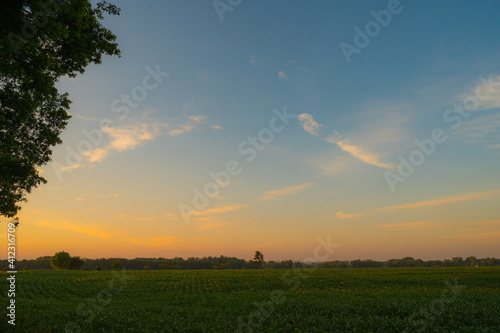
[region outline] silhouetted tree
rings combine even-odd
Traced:
[[[79,269],[84,265],[85,261],[78,256],[76,257],[71,257],[70,269]]]
[[[74,77],[92,63],[101,64],[101,55],[120,55],[115,36],[100,23],[104,13],[119,15],[119,9],[103,0],[93,9],[90,0],[73,0],[69,1],[53,0],[9,0],[0,2],[0,208],[0,216],[14,217],[20,209],[19,203],[27,200],[26,196],[33,188],[47,181],[39,175],[38,167],[45,165],[51,160],[52,146],[61,143],[60,135],[70,117],[68,112],[70,104],[67,93],[60,94],[56,87],[57,81],[63,76]]]
[[[52,258],[51,256],[51,266],[55,269],[69,269],[71,265],[71,257],[68,252],[62,251],[61,252],[57,252]]]
[[[119,260],[115,260],[112,265],[112,269],[115,270],[119,270],[121,265]]]
[[[464,264],[467,266],[475,266],[477,265],[477,261],[478,261],[476,257],[474,256],[470,256],[465,259]]]
[[[253,261],[257,264],[258,264],[260,270],[262,263],[264,263],[264,256],[260,251],[256,251],[254,257]]]

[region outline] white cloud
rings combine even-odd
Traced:
[[[119,127],[106,127],[101,130],[113,139],[112,140],[106,149],[112,149],[118,151],[123,151],[133,149],[140,144],[145,141],[153,140],[159,133],[159,129],[157,124],[142,124],[138,125],[130,125]]]
[[[211,125],[210,127],[214,129],[215,130],[221,130],[224,128],[222,126],[216,125]]]
[[[279,79],[286,79],[287,77],[287,75],[283,72],[285,71],[280,71],[278,74]]]
[[[83,156],[89,160],[89,162],[98,162],[103,160],[107,157],[109,153],[107,150],[99,148],[95,148],[95,149],[89,152],[90,151],[87,151],[83,153]]]
[[[496,108],[500,107],[500,75],[493,77],[493,75],[489,75],[488,80],[482,80],[475,86],[466,94],[459,96],[459,101],[467,104],[473,106],[474,104],[473,100],[475,99],[480,103],[477,107],[477,111],[489,109]]]
[[[331,143],[336,144],[344,151],[348,153],[366,163],[383,168],[388,169],[392,169],[396,166],[393,164],[388,164],[380,161],[380,157],[359,147],[354,145],[347,139],[343,139],[341,135],[336,131],[335,131],[333,135],[324,139],[326,141]]]
[[[189,119],[194,121],[196,123],[200,123],[207,118],[205,117],[207,116],[199,115],[191,115],[193,116],[189,116]]]
[[[260,197],[259,196],[258,200],[275,200],[279,199],[284,196],[292,195],[297,193],[312,186],[314,184],[311,182],[307,182],[300,185],[290,186],[286,187],[276,190],[272,190],[265,193]]]
[[[61,168],[58,169],[58,171],[64,171],[77,169],[84,166],[82,165],[84,164],[78,164],[74,165]]]
[[[191,124],[182,124],[184,125],[179,125],[177,128],[169,130],[168,133],[168,135],[173,136],[177,136],[182,134],[191,132],[195,127],[195,125]]]
[[[194,212],[192,214],[196,220],[203,221],[211,221],[213,220],[209,217],[217,214],[221,214],[238,210],[250,207],[249,205],[241,205],[235,204],[237,205],[228,205],[216,208],[207,209],[202,211]]]
[[[439,199],[435,199],[407,204],[377,208],[376,210],[380,211],[389,212],[395,211],[403,209],[409,209],[440,205],[464,201],[470,201],[481,200],[485,199],[498,198],[498,194],[500,193],[500,189],[491,191],[472,193],[464,195],[444,198]]]
[[[321,125],[317,123],[314,119],[311,114],[305,113],[298,115],[298,119],[300,124],[303,128],[306,131],[310,134],[314,136],[318,136]]]
[[[337,212],[336,215],[339,219],[349,219],[357,217],[365,216],[367,215],[363,213],[345,214],[342,212]]]

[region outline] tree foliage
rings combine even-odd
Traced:
[[[71,104],[67,93],[60,94],[55,86],[62,76],[74,77],[92,63],[100,64],[102,55],[120,55],[115,35],[101,24],[104,13],[119,15],[119,9],[103,0],[93,9],[90,0],[11,0],[0,2],[0,176],[0,216],[14,217],[20,209],[19,203],[27,200],[26,196],[33,188],[46,181],[39,173],[38,168],[51,160],[52,146],[61,143],[60,135],[70,117],[68,110]]]
[[[79,269],[84,265],[85,261],[78,256],[76,257],[71,257],[70,269]]]
[[[253,262],[257,264],[258,264],[260,270],[262,263],[264,263],[264,256],[260,251],[256,251],[254,257]]]
[[[211,269],[215,267],[223,269],[259,269],[253,260],[247,260],[224,256],[214,257],[191,257],[186,260],[178,257],[174,258],[137,258],[133,259],[117,258],[109,258],[85,259],[83,269],[97,269],[97,265],[103,269],[108,270],[112,269],[112,265],[115,261],[119,261],[122,267],[128,270],[143,270],[145,265],[152,270],[160,269],[169,270],[174,270]],[[369,268],[392,267],[485,267],[500,266],[500,259],[488,257],[486,258],[478,258],[471,256],[461,260],[431,260],[427,261],[407,257],[400,259],[391,259],[387,261],[363,260],[342,261],[338,260],[312,264],[289,260],[273,261],[266,261],[261,267],[269,269],[275,269],[318,268]],[[24,259],[17,262],[18,267],[24,270],[51,269],[51,256],[46,256],[28,260]],[[0,260],[0,270],[8,270],[9,263],[8,259]]]
[[[112,267],[113,270],[119,270],[121,265],[120,261],[118,260],[117,260],[113,262]]]
[[[61,270],[62,269],[79,269],[85,264],[85,260],[81,259],[79,256],[73,257],[71,257],[68,253],[64,251],[60,251],[62,252],[57,252],[55,255],[50,258],[50,265],[55,269]]]

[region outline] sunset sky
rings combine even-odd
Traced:
[[[32,192],[20,213],[21,224],[17,232],[17,259],[35,258],[64,250],[81,257],[179,257],[228,255],[248,259],[259,249],[267,260],[302,259],[312,256],[320,238],[340,244],[328,260],[372,259],[383,260],[408,256],[425,259],[442,259],[456,256],[499,257],[500,221],[500,25],[498,1],[470,2],[446,2],[390,1],[348,2],[220,1],[216,10],[212,1],[125,1],[116,2],[122,11],[119,17],[106,17],[104,25],[117,35],[122,58],[105,57],[101,66],[90,66],[82,76],[60,80],[59,89],[70,93],[72,119],[62,135],[63,144],[54,148],[53,161],[40,170],[49,183]],[[232,171],[215,187],[211,176]],[[200,198],[206,188],[216,194]]]

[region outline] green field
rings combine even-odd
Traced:
[[[0,331],[39,332],[229,332],[414,332],[500,332],[500,267],[484,268],[336,269],[298,270],[226,270],[186,271],[30,271],[17,273],[16,322],[15,330],[8,324],[5,309],[8,304],[7,294],[2,292],[2,317]],[[1,290],[8,290],[5,272],[0,279]]]

